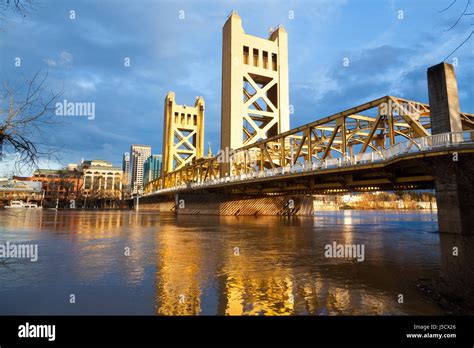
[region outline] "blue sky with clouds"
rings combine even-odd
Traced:
[[[292,128],[384,95],[389,94],[428,103],[426,75],[426,68],[440,62],[473,31],[474,16],[465,16],[452,30],[446,31],[463,11],[466,1],[459,0],[447,11],[439,12],[451,4],[452,0],[389,1],[369,0],[251,1],[146,1],[91,1],[42,1],[25,18],[14,16],[9,18],[0,40],[2,79],[14,84],[32,76],[38,70],[48,71],[48,87],[54,91],[63,90],[62,100],[96,103],[96,119],[62,117],[47,133],[50,144],[62,148],[62,164],[78,162],[82,157],[107,159],[120,166],[122,153],[129,150],[131,143],[151,144],[154,153],[161,153],[164,97],[169,90],[175,90],[178,104],[193,104],[196,95],[202,95],[206,103],[206,143],[211,141],[214,152],[218,149],[220,133],[221,38],[222,27],[231,10],[237,10],[242,19],[245,32],[267,38],[269,28],[282,24],[288,32],[289,50],[290,103],[295,108],[290,120]],[[462,111],[474,113],[473,91],[474,65],[474,37],[447,60],[452,63],[455,57]],[[21,57],[22,67],[15,67],[15,57]],[[131,67],[124,67],[125,56],[130,58]],[[342,65],[345,56],[350,60],[348,68]],[[70,10],[75,10],[76,19],[70,20]],[[43,162],[42,166],[52,166],[56,164]],[[293,11],[294,18],[290,18],[289,11]],[[468,12],[474,12],[473,4]]]

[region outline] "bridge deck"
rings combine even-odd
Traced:
[[[474,130],[455,133],[447,133],[431,136],[406,140],[380,152],[373,152],[342,158],[336,158],[321,160],[310,164],[306,163],[257,171],[251,173],[185,184],[156,191],[144,196],[163,195],[168,195],[180,192],[189,192],[202,190],[211,191],[217,190],[232,193],[322,193],[332,193],[348,191],[366,191],[435,188],[430,159],[452,157],[453,153],[474,155]]]

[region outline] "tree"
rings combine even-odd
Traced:
[[[47,92],[45,83],[47,78],[47,73],[43,74],[37,72],[31,80],[26,80],[26,88],[22,89],[14,89],[5,81],[0,103],[0,160],[4,149],[12,150],[17,153],[18,163],[33,167],[37,167],[39,157],[56,157],[57,151],[53,150],[48,144],[44,131],[45,127],[54,123],[52,117],[54,114],[54,102],[62,93]]]
[[[7,18],[11,15],[18,15],[22,17],[26,17],[30,11],[34,9],[36,1],[32,0],[0,0],[0,28],[3,28]]]
[[[465,2],[462,6],[462,11],[460,11],[456,19],[450,27],[444,31],[449,31],[455,28],[465,17],[470,16],[474,16],[474,12],[469,12],[469,8],[471,4],[471,0],[465,0]],[[474,33],[474,30],[467,31],[466,37],[457,47],[453,49],[449,55],[444,58],[444,62],[445,61],[470,40]],[[457,0],[453,0],[450,5],[443,9],[438,12],[442,13],[449,11],[457,2]]]

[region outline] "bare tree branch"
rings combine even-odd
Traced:
[[[4,17],[6,13],[10,12],[19,14],[23,16],[24,17],[28,14],[30,10],[34,8],[33,0],[3,0],[0,4],[0,14]]]
[[[17,153],[18,158],[17,163],[20,167],[25,166],[32,168],[37,166],[39,158],[57,158],[58,151],[49,146],[45,131],[44,133],[45,128],[54,124],[53,118],[54,112],[54,102],[62,93],[47,92],[45,84],[48,74],[42,74],[39,70],[31,80],[25,80],[26,84],[26,88],[13,89],[8,82],[4,82],[4,89],[0,106],[0,156],[4,147],[10,149]]]
[[[442,10],[438,11],[440,13],[444,12],[448,10],[450,8],[455,4],[457,0],[454,0],[448,7]]]
[[[449,29],[448,29],[444,31],[448,31],[454,28],[460,21],[464,15],[465,15],[470,4],[470,0],[467,0],[466,3],[466,5],[463,12],[461,14],[456,21]]]
[[[471,3],[471,0],[466,0],[466,5],[464,9],[452,26],[444,31],[446,32],[451,30],[456,27],[464,16],[469,16],[474,14],[474,13],[469,12],[469,14],[467,11]],[[471,31],[463,41],[448,55],[445,57],[443,61],[447,60],[450,57],[464,45],[469,41],[474,33],[474,31]],[[438,11],[440,13],[447,11],[450,8],[458,1],[454,0],[449,6],[442,10]],[[470,25],[473,26],[473,24]]]
[[[3,31],[6,26],[7,19],[12,16],[17,16],[26,17],[31,11],[35,10],[35,5],[37,4],[37,0],[0,0],[0,30]]]
[[[471,31],[471,32],[467,38],[457,47],[444,59],[444,61],[446,60],[460,48],[471,38],[474,33],[474,31]]]

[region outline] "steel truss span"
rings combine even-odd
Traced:
[[[294,175],[342,168],[346,171],[360,169],[364,165],[386,162],[407,154],[421,153],[442,154],[447,150],[457,147],[470,147],[474,139],[474,114],[460,113],[463,132],[459,132],[431,135],[430,105],[391,96],[386,96],[296,128],[280,134],[231,151],[223,151],[216,156],[198,159],[178,170],[165,174],[162,184],[159,179],[150,183],[146,188],[147,194],[184,190],[191,188],[196,189],[231,183],[236,184],[262,178],[279,178],[283,175]],[[230,167],[230,173],[222,174],[221,168],[224,164]]]

